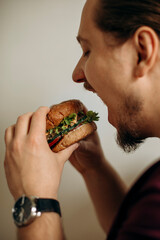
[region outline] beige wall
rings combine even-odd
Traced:
[[[0,109],[1,113],[0,132],[0,167],[1,171],[0,178],[0,240],[16,240],[15,228],[12,222],[11,211],[13,200],[8,190],[4,174],[3,166],[4,152],[5,151],[3,137],[5,128],[15,122],[18,115],[37,109],[41,105],[50,105],[67,99],[74,98],[80,99],[86,104],[88,108],[100,112],[101,119],[98,125],[98,130],[101,138],[105,153],[109,160],[129,186],[146,167],[159,156],[160,145],[159,140],[155,139],[148,140],[136,153],[128,155],[122,152],[116,144],[114,139],[115,131],[107,121],[107,109],[103,104],[95,95],[85,92],[82,87],[75,84],[71,81],[72,71],[81,52],[80,48],[76,42],[75,38],[77,33],[82,7],[85,1],[73,0],[0,0]],[[104,239],[104,234],[100,228],[96,219],[95,214],[83,181],[80,175],[67,163],[64,170],[59,196],[63,214],[64,228],[66,233],[67,239],[72,240],[90,239],[95,240],[100,239]]]

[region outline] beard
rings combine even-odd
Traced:
[[[132,129],[127,129],[122,123],[120,126],[119,124],[119,129],[117,133],[117,137],[116,141],[119,146],[126,152],[128,153],[131,152],[135,151],[140,145],[141,144],[143,143],[145,138],[144,137],[140,137],[138,133]]]
[[[119,121],[117,129],[117,140],[116,138],[117,143],[124,151],[128,153],[136,150],[140,145],[140,144],[144,142],[145,136],[143,133],[143,127],[145,122],[142,116],[142,114],[143,102],[132,96],[130,96],[125,99],[123,107],[123,111],[119,112]]]
[[[141,100],[134,96],[128,96],[127,98],[126,96],[123,105],[120,109],[122,110],[117,113],[119,117],[118,125],[117,130],[117,136],[116,141],[119,146],[126,152],[128,153],[136,150],[144,141],[146,137],[142,134],[143,132],[143,128],[145,121],[142,116],[143,103]],[[86,80],[84,83],[84,88],[89,91],[96,92],[92,87]]]

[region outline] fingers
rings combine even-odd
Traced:
[[[33,133],[37,134],[41,132],[45,132],[46,128],[46,115],[49,111],[50,109],[47,107],[40,107],[35,113],[31,112],[24,114],[18,117],[17,120],[16,124],[11,126],[6,129],[5,134],[5,142],[7,146],[11,141],[12,141],[14,137],[16,138],[20,138],[28,134],[28,131],[31,135]]]
[[[5,132],[5,142],[6,146],[10,145],[11,142],[14,136],[15,130],[15,125],[11,125],[13,126],[8,127]]]
[[[39,133],[45,133],[46,129],[46,116],[50,109],[51,108],[45,107],[41,107],[33,114],[31,123],[30,128],[29,134],[33,135],[38,136]]]
[[[31,118],[33,114],[33,112],[28,112],[30,113],[27,113],[18,117],[15,128],[15,137],[22,137],[28,134],[30,124]]]
[[[65,163],[76,149],[78,148],[80,144],[78,143],[76,143],[70,146],[64,150],[60,151],[58,154],[61,159],[62,157],[62,159],[64,162]]]

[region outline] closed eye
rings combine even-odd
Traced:
[[[83,56],[85,57],[89,55],[90,53],[89,49],[88,51],[84,52]]]

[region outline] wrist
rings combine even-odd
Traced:
[[[101,156],[98,160],[93,157],[93,159],[91,159],[92,163],[95,159],[96,164],[92,164],[92,166],[90,166],[84,169],[83,170],[81,173],[81,174],[84,179],[90,177],[95,177],[99,175],[100,173],[100,176],[106,167],[107,162],[104,156],[102,158]]]
[[[48,191],[45,189],[44,191],[43,189],[41,190],[38,189],[34,190],[31,189],[31,190],[28,189],[24,191],[24,193],[19,196],[25,195],[28,196],[34,196],[40,198],[54,199],[58,200],[58,194],[55,190],[55,192]]]
[[[49,240],[58,239],[63,240],[65,239],[64,236],[61,218],[60,218],[58,214],[49,212],[51,213],[43,213],[41,217],[37,218],[32,224],[17,229],[18,239],[25,240],[23,239],[32,240],[42,240],[46,239]]]
[[[41,214],[46,213],[52,212],[53,213],[57,213],[57,215],[61,216],[60,204],[59,203],[56,199],[44,198],[39,198],[31,196],[26,196],[24,195],[18,199],[15,204],[13,210],[12,208],[13,217],[15,224],[19,227],[25,226],[28,225],[33,222],[36,218],[41,216]]]

